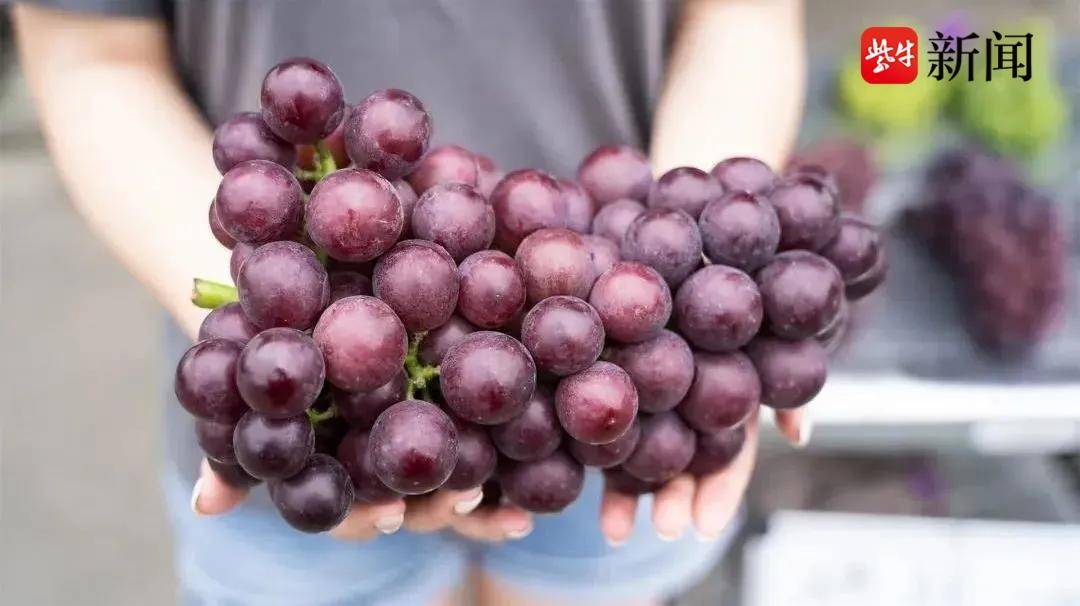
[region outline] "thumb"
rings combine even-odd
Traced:
[[[226,513],[241,503],[246,497],[250,486],[258,482],[249,476],[237,465],[235,470],[230,466],[212,465],[207,459],[203,459],[200,469],[200,476],[194,485],[191,500],[191,510],[198,515],[218,515]],[[216,472],[214,467],[218,468]]]

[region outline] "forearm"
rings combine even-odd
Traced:
[[[806,74],[801,0],[689,0],[684,6],[653,128],[651,158],[658,174],[678,166],[693,166],[707,170],[724,157],[754,156],[779,169],[794,145],[802,114]]]
[[[211,133],[179,85],[170,65],[163,25],[145,20],[106,19],[18,6],[14,12],[20,55],[54,161],[78,210],[124,264],[193,337],[205,312],[192,306],[188,299],[193,274],[228,281],[228,252],[214,240],[207,226],[207,210],[219,178],[209,157]]]

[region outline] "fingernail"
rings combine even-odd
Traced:
[[[460,515],[466,515],[470,513],[478,507],[482,501],[484,496],[482,490],[476,493],[473,497],[458,502],[454,504],[453,509],[454,513]]]
[[[628,537],[624,537],[619,539],[614,539],[605,536],[605,539],[608,545],[613,548],[618,548],[627,543]]]
[[[695,530],[694,534],[696,539],[700,542],[705,543],[712,543],[719,539],[719,533],[705,532],[699,530]]]
[[[404,520],[404,515],[399,513],[395,515],[387,516],[377,519],[374,525],[378,531],[384,534],[392,534],[399,530],[403,524]]]
[[[799,430],[798,439],[795,445],[798,448],[804,448],[809,443],[813,427],[813,422],[809,415],[804,415],[801,422]]]
[[[668,542],[673,542],[677,540],[682,536],[682,532],[670,532],[657,530],[657,534],[659,538],[663,541]]]
[[[193,513],[199,516],[206,515],[199,509],[199,505],[198,503],[203,483],[203,479],[200,477],[194,484],[190,500],[190,507]]]
[[[533,528],[531,524],[525,525],[525,527],[508,531],[506,535],[507,538],[515,540],[524,538],[530,534]]]

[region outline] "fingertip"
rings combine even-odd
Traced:
[[[695,481],[690,475],[680,475],[667,484],[660,492],[655,495],[653,510],[653,525],[659,537],[666,541],[675,541],[681,537],[691,522],[691,514],[695,485]]]
[[[503,506],[498,509],[499,524],[504,531],[507,539],[519,539],[523,538],[531,533],[533,529],[533,523],[532,514],[516,506]]]
[[[191,510],[197,515],[204,516],[221,515],[233,509],[243,501],[247,493],[245,489],[233,487],[222,480],[210,467],[205,458],[201,465],[201,473],[193,488],[190,503]]]
[[[813,424],[810,415],[802,408],[788,410],[776,411],[775,416],[777,428],[793,448],[804,448],[809,441]]]
[[[600,512],[601,531],[609,545],[613,547],[619,547],[628,541],[633,531],[634,521],[638,500],[638,496],[625,494],[609,490],[604,493]]]

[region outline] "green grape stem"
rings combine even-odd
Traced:
[[[307,416],[312,426],[315,426],[322,422],[329,420],[339,415],[335,405],[331,404],[331,406],[324,411],[318,412],[309,407],[306,411]]]
[[[198,278],[194,278],[191,300],[199,308],[210,309],[215,309],[230,303],[238,301],[238,293],[235,286]]]
[[[425,365],[419,358],[419,348],[426,333],[419,332],[412,335],[404,363],[404,367],[407,375],[406,396],[410,400],[419,392],[425,400],[431,400],[430,385],[432,380],[437,380],[439,373],[439,366]]]

